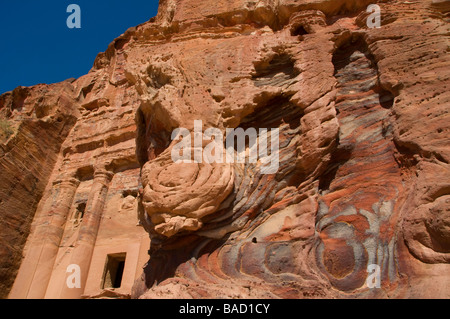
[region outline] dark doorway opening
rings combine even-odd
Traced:
[[[107,256],[105,268],[102,285],[102,289],[111,288],[119,288],[121,287],[124,270],[125,267],[126,253],[121,253],[117,254],[112,254]]]
[[[84,203],[80,203],[77,207],[76,215],[75,218],[80,220],[80,223],[84,217],[85,212],[86,208],[86,202],[82,202]]]

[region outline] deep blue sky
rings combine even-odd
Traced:
[[[18,86],[29,86],[41,83],[53,83],[63,81],[69,78],[77,78],[87,73],[91,69],[96,56],[100,52],[104,52],[110,43],[129,28],[147,21],[157,14],[158,0],[19,0],[0,0],[0,94],[12,90]],[[65,23],[70,14],[66,12],[69,4],[78,4],[81,9],[81,29],[69,29]]]

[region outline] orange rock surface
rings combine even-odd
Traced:
[[[10,297],[94,298],[101,296],[148,298],[450,298],[450,92],[449,23],[450,1],[332,1],[328,0],[226,1],[161,0],[158,16],[127,31],[98,56],[90,73],[79,79],[49,86],[19,88],[0,97],[0,113],[14,132],[4,132],[0,152],[0,192],[1,262],[3,296],[7,295],[18,272]],[[178,141],[172,141],[172,132],[179,127],[194,133],[194,123],[201,120],[205,129],[279,129],[279,170],[274,174],[262,174],[262,163],[175,164],[170,154]],[[103,269],[99,256],[116,244],[137,243],[126,253],[135,256],[134,272],[127,277],[127,288],[116,292],[95,290],[86,283],[76,293],[63,289],[65,264],[80,263],[85,274],[95,278]],[[77,231],[63,230],[82,192],[89,193],[85,216]],[[376,2],[381,9],[381,28],[369,28],[367,6]],[[379,266],[380,288],[370,288],[367,282],[373,265]],[[32,280],[24,272],[33,267],[38,269]],[[138,217],[143,229],[133,230]],[[121,210],[130,211],[119,219]],[[150,236],[150,245],[141,239]]]

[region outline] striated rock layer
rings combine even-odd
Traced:
[[[2,123],[7,123],[10,131],[2,136],[0,131],[0,268],[0,298],[5,298],[13,283],[21,262],[22,251],[30,231],[30,227],[36,210],[58,157],[61,145],[76,122],[77,117],[76,103],[73,97],[73,88],[70,82],[63,83],[47,86],[38,86],[31,88],[19,88],[0,97],[0,118],[8,118]]]
[[[86,174],[131,171],[126,180],[130,185],[138,162],[141,166],[139,214],[140,222],[150,236],[149,259],[130,296],[137,298],[450,298],[450,118],[448,107],[450,100],[449,1],[337,1],[333,0],[223,1],[161,0],[158,15],[147,23],[130,29],[98,56],[91,73],[73,82],[65,82],[40,93],[48,100],[60,88],[69,92],[49,114],[75,109],[73,121],[66,116],[46,130],[47,138],[23,132],[25,141],[44,140],[39,145],[51,153],[45,142],[61,150],[58,165],[51,161],[44,163],[51,169],[55,165],[54,175],[71,176],[83,181]],[[266,175],[264,161],[239,163],[175,163],[171,155],[180,141],[172,139],[172,131],[184,127],[195,140],[196,121],[202,120],[202,131],[214,128],[223,135],[229,129],[257,129],[258,145],[273,145],[274,129],[279,133],[278,170]],[[47,181],[31,169],[30,174],[44,186],[12,192],[9,182],[1,182],[2,197],[12,201],[25,195],[38,202]],[[17,208],[19,217],[1,211],[2,224],[18,237],[13,217],[28,228],[36,207]],[[21,91],[1,96],[0,109],[4,112],[25,104],[20,102]],[[377,2],[381,9],[381,28],[369,28],[367,6]],[[375,264],[380,271],[380,288],[367,287],[368,278]],[[5,175],[5,181],[13,180],[22,154],[19,150]],[[191,155],[210,149],[211,138],[195,145]],[[44,108],[32,98],[24,101],[36,106],[36,118]],[[245,149],[233,149],[233,153],[250,154],[252,148],[248,143]],[[8,236],[3,246],[21,250]],[[3,264],[13,274],[18,259]],[[20,145],[20,132],[5,144]],[[11,212],[12,204],[0,203],[0,209]],[[116,183],[112,190],[119,193],[121,184]],[[70,134],[62,129],[76,125]],[[37,97],[40,87],[30,89]],[[213,143],[226,143],[217,136]],[[267,136],[258,129],[272,130]],[[65,132],[54,137],[53,130]],[[33,127],[41,122],[33,118]],[[136,135],[136,145],[129,143]],[[20,231],[22,240],[28,232]]]

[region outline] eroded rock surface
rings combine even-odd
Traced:
[[[136,155],[141,167],[140,221],[151,237],[150,257],[141,277],[135,282],[132,298],[360,298],[450,297],[450,187],[449,42],[449,1],[331,1],[327,0],[223,1],[161,0],[158,16],[146,23],[130,29],[98,56],[90,73],[72,83],[72,103],[80,113],[73,132],[63,143],[59,175],[74,171],[82,175],[89,174],[89,167],[81,169],[89,156],[93,156],[92,167],[108,171],[119,171],[135,162],[128,141],[136,135]],[[194,135],[195,121],[202,120],[203,130],[215,128],[224,133],[229,129],[279,129],[279,169],[274,174],[263,174],[264,163],[174,163],[171,153],[178,140],[172,140],[172,131],[184,127]],[[368,28],[366,6],[377,2],[381,9],[381,28]],[[370,289],[366,283],[369,265],[379,265],[381,288]],[[259,134],[256,141],[267,143],[270,137]],[[4,110],[8,96],[2,96],[0,107]],[[197,146],[205,151],[209,141]],[[136,126],[129,122],[136,117]]]
[[[449,193],[448,84],[448,3],[388,1],[381,3],[381,28],[367,28],[367,1],[300,1],[254,2],[238,1],[208,5],[191,1],[163,1],[155,22],[136,29],[136,43],[152,43],[149,63],[128,69],[128,76],[142,91],[143,100],[139,113],[141,126],[138,141],[144,191],[141,218],[152,236],[151,257],[141,281],[135,284],[135,297],[150,298],[180,297],[187,298],[215,297],[294,298],[341,297],[449,297],[448,232]],[[278,128],[280,132],[280,168],[276,174],[262,174],[260,164],[234,164],[234,189],[227,198],[216,196],[215,211],[201,218],[195,227],[185,227],[175,234],[158,231],[160,221],[153,217],[157,200],[152,189],[165,187],[168,180],[178,186],[184,183],[188,169],[172,170],[170,176],[159,175],[160,181],[152,178],[157,173],[150,167],[176,165],[168,154],[173,145],[167,133],[180,126],[192,131],[194,120],[202,120],[205,128]],[[366,284],[369,264],[380,266],[381,289],[369,289]],[[193,205],[191,211],[209,195],[192,194],[181,206]],[[197,175],[189,184],[208,185],[212,189],[221,185]],[[172,207],[171,211],[184,220],[186,213]],[[168,202],[155,210],[162,212],[173,205]]]
[[[0,268],[0,298],[6,297],[13,283],[22,259],[22,252],[29,234],[34,214],[41,199],[57,159],[62,144],[76,122],[77,116],[76,102],[73,96],[73,87],[70,81],[48,86],[42,85],[31,88],[24,88],[20,87],[0,97],[0,117],[10,132],[0,131]]]

